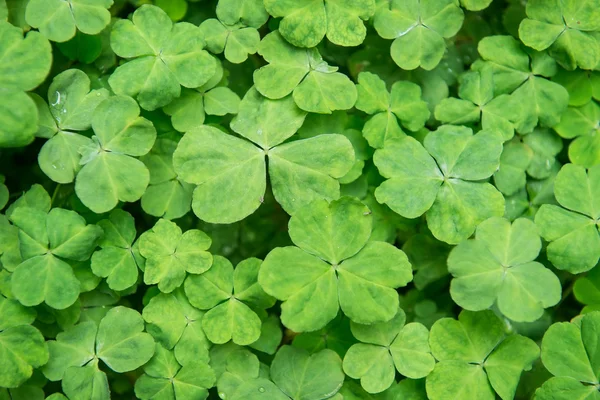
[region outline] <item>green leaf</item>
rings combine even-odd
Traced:
[[[267,22],[269,15],[265,9],[262,0],[219,0],[216,9],[216,13],[219,19],[225,23],[231,25],[241,22],[245,25],[258,29]]]
[[[328,1],[320,0],[313,2],[302,2],[298,3],[287,0],[268,0],[263,3],[268,13],[275,17],[283,17],[280,23],[279,28],[282,35],[286,40],[295,46],[308,48],[316,46],[326,36],[329,41],[340,46],[358,46],[364,41],[366,34],[366,28],[362,22],[372,17],[375,11],[375,0],[361,0],[352,2],[342,1]]]
[[[15,388],[20,386],[33,374],[33,368],[38,368],[45,364],[48,360],[49,355],[47,346],[41,333],[35,328],[29,325],[20,325],[5,328],[0,333],[0,387]]]
[[[260,41],[260,37],[259,33],[255,28],[243,26],[239,24],[231,25],[227,25],[216,19],[207,19],[200,24],[200,29],[206,39],[208,50],[216,54],[224,52],[225,58],[229,61],[235,64],[240,64],[247,60],[248,56],[257,52]]]

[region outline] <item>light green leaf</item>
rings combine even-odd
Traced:
[[[18,326],[8,327],[0,332],[0,386],[8,388],[15,388],[20,386],[33,374],[33,368],[38,368],[45,364],[48,360],[49,355],[47,346],[41,333],[35,328],[29,325],[20,325]]]

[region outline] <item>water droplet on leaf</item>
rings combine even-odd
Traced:
[[[265,388],[263,387],[259,387],[258,391],[261,393],[264,393],[265,392]]]

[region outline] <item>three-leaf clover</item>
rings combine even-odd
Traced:
[[[448,269],[454,278],[451,283],[450,292],[453,300],[462,308],[473,311],[485,310],[496,303],[500,312],[513,321],[522,322],[533,322],[541,317],[545,309],[558,303],[561,298],[561,283],[554,273],[535,260],[541,250],[541,241],[533,221],[521,218],[515,220],[512,224],[504,218],[493,217],[478,225],[474,239],[461,243],[452,250],[448,258]]]
[[[10,214],[10,219],[19,229],[20,252],[23,260],[14,271],[11,280],[12,293],[23,305],[31,307],[45,302],[48,306],[60,310],[70,306],[79,298],[80,288],[80,282],[76,277],[71,266],[64,260],[79,261],[84,261],[88,260],[102,234],[102,229],[94,225],[86,225],[85,219],[73,211],[57,208],[51,210],[20,206]]]
[[[324,61],[316,48],[302,49],[293,46],[285,41],[279,32],[275,31],[265,36],[259,46],[258,52],[269,64],[256,70],[253,76],[256,89],[263,95],[271,99],[280,99],[292,93],[293,98],[298,107],[308,112],[328,114],[336,110],[345,110],[353,107],[357,98],[357,92],[355,86],[346,75],[338,72],[338,68],[330,66]]]
[[[385,82],[376,75],[369,72],[361,72],[358,77],[356,108],[373,116],[365,124],[362,131],[364,136],[373,148],[382,148],[387,140],[406,136],[399,124],[411,131],[417,131],[424,126],[430,115],[427,103],[421,100],[421,89],[417,84],[406,81],[398,81],[393,84],[390,93],[386,88]]]
[[[519,37],[524,44],[539,51],[548,50],[549,54],[562,66],[569,70],[573,70],[577,67],[584,69],[594,69],[600,60],[600,44],[593,32],[600,31],[600,3],[596,0],[587,1],[571,0],[556,0],[549,2],[541,0],[532,0],[527,2],[526,8],[527,18],[523,19],[519,27]]]
[[[549,127],[556,125],[560,120],[560,116],[567,109],[569,95],[566,89],[559,84],[544,78],[554,75],[556,71],[555,63],[545,54],[535,53],[530,57],[517,40],[510,36],[489,36],[482,39],[478,45],[479,54],[487,63],[481,64],[476,68],[491,68],[493,74],[494,96],[508,93],[512,93],[513,103],[519,107],[519,111],[513,112],[519,116],[514,124],[517,131],[524,134],[532,131],[539,123]]]
[[[131,202],[138,200],[144,193],[149,182],[149,172],[145,165],[134,157],[144,155],[150,151],[156,139],[156,131],[152,123],[146,119],[139,116],[140,110],[137,104],[132,98],[123,96],[114,96],[103,101],[96,109],[93,115],[91,124],[95,134],[92,138],[93,142],[88,146],[81,147],[78,151],[82,154],[80,162],[83,166],[77,174],[75,184],[75,190],[78,197],[84,205],[96,213],[102,213],[112,210],[120,201]]]
[[[134,218],[128,213],[118,209],[111,212],[108,219],[101,220],[96,224],[103,229],[104,234],[99,243],[101,249],[94,252],[91,258],[91,268],[94,274],[103,278],[107,278],[107,283],[110,288],[117,291],[121,291],[130,288],[137,282],[138,276],[138,267],[132,246],[136,236],[136,231]]]
[[[218,19],[211,18],[203,21],[200,27],[206,41],[206,48],[211,52],[215,54],[224,53],[225,58],[236,65],[247,60],[248,56],[257,52],[260,41],[260,35],[257,29],[240,24],[230,25],[224,23]]]
[[[420,67],[426,70],[433,70],[441,61],[446,49],[445,39],[452,37],[460,30],[464,17],[463,11],[454,0],[390,0],[388,5],[378,8],[374,20],[374,26],[378,34],[385,39],[394,39],[390,49],[392,58],[401,69],[408,70],[413,70]]]
[[[33,97],[38,104],[39,122],[38,136],[45,137],[49,139],[42,147],[38,155],[38,163],[43,172],[53,181],[64,184],[73,182],[77,173],[81,169],[79,148],[94,144],[90,138],[77,132],[85,131],[91,128],[93,114],[98,105],[109,96],[109,91],[105,89],[90,90],[90,79],[83,71],[76,69],[70,69],[55,76],[48,90],[48,98],[49,104],[39,97]]]
[[[215,381],[215,375],[213,371],[206,362],[198,362],[192,363],[181,366],[172,351],[167,350],[159,344],[156,344],[156,350],[154,356],[144,367],[144,374],[135,382],[135,393],[137,397],[142,400],[147,400],[160,398],[166,400],[181,400],[194,399],[203,400],[208,397],[208,389],[214,385]]]
[[[190,275],[185,281],[185,292],[191,304],[202,310],[208,310],[202,320],[202,327],[208,339],[213,343],[222,344],[231,340],[235,343],[241,345],[248,345],[258,340],[261,334],[261,320],[251,307],[262,309],[269,308],[275,304],[275,299],[265,293],[258,283],[258,274],[262,261],[253,257],[239,263],[234,270],[232,265],[225,257],[215,256],[213,266],[206,272],[200,275]]]
[[[536,390],[536,398],[541,400],[578,398],[583,399],[594,399],[598,397],[598,390],[600,370],[599,369],[597,347],[597,339],[600,334],[600,312],[591,312],[571,322],[559,322],[550,326],[544,335],[541,347],[541,355],[542,361],[547,370],[554,376],[545,382],[541,387]]]
[[[97,326],[93,321],[82,322],[58,334],[56,340],[48,342],[50,358],[47,364],[43,367],[42,371],[47,378],[52,381],[62,380],[62,389],[68,397],[77,399],[92,398],[100,400],[108,400],[110,395],[107,377],[105,373],[98,368],[100,359],[108,368],[116,372],[121,373],[135,370],[150,360],[155,352],[155,344],[152,336],[144,332],[144,322],[140,314],[135,310],[121,306],[111,308]]]
[[[99,33],[110,23],[111,15],[108,9],[112,6],[114,0],[30,0],[27,5],[25,16],[27,23],[33,27],[38,29],[42,35],[55,42],[65,42],[74,37],[77,31],[90,35],[95,35]]]
[[[374,155],[374,161],[381,174],[387,179],[375,190],[375,196],[380,203],[385,203],[394,211],[407,218],[415,218],[425,213],[428,227],[436,238],[451,244],[456,244],[469,237],[481,221],[493,216],[500,216],[504,214],[504,198],[491,184],[481,181],[488,178],[497,170],[502,149],[502,140],[497,134],[487,131],[482,131],[474,135],[470,128],[449,125],[441,127],[427,135],[422,146],[416,139],[409,137],[389,141],[384,148],[376,151]]]
[[[372,17],[375,12],[376,4],[375,0],[342,1],[338,0],[319,0],[315,1],[307,0],[294,1],[284,0],[265,0],[264,5],[269,14],[275,17],[283,17],[279,25],[279,29],[283,37],[294,46],[310,48],[315,47],[326,36],[329,41],[340,46],[358,46],[363,42],[366,36],[367,30],[363,22]]]
[[[168,15],[158,7],[150,5],[143,5],[135,11],[131,20],[119,20],[114,24],[111,35],[111,47],[118,56],[132,60],[116,68],[110,77],[108,82],[115,93],[135,97],[143,109],[153,110],[168,104],[175,98],[180,96],[182,86],[188,88],[196,88],[206,84],[215,73],[217,61],[203,49],[205,43],[201,30],[197,26],[184,22],[173,24]]]
[[[295,332],[313,331],[321,328],[336,317],[339,309],[353,321],[365,324],[388,321],[394,317],[398,309],[398,296],[394,288],[405,286],[412,278],[412,271],[406,255],[399,249],[386,242],[369,241],[372,228],[372,217],[368,208],[359,201],[348,197],[343,197],[330,203],[325,200],[316,200],[294,214],[289,223],[289,235],[296,246],[274,248],[266,257],[261,267],[258,278],[259,283],[267,293],[282,301],[281,322]]]
[[[409,378],[416,379],[425,377],[433,370],[435,361],[430,352],[428,340],[429,333],[426,327],[419,323],[410,323],[405,325],[406,316],[403,310],[399,309],[395,317],[387,322],[369,325],[362,325],[351,322],[352,333],[361,342],[352,346],[344,356],[343,365],[344,371],[349,377],[360,380],[362,386],[368,393],[378,393],[387,389],[394,383],[396,371]]]
[[[38,115],[34,101],[25,92],[33,89],[42,83],[48,74],[52,63],[52,52],[50,44],[42,35],[34,31],[27,33],[24,39],[22,30],[5,21],[0,21],[0,37],[2,37],[3,47],[0,57],[0,147],[15,147],[24,146],[33,141],[37,128]]]
[[[173,351],[178,364],[185,365],[196,362],[208,362],[209,358],[208,349],[210,344],[202,329],[202,319],[205,313],[192,306],[181,287],[170,293],[160,293],[153,297],[143,309],[142,315],[147,324],[146,329],[162,347]]]
[[[431,329],[429,340],[432,354],[439,361],[432,372],[427,376],[426,387],[428,398],[434,400],[457,398],[468,400],[494,400],[497,394],[503,400],[513,400],[522,371],[530,369],[532,364],[539,356],[539,347],[530,339],[520,335],[506,335],[504,323],[490,310],[478,312],[462,311],[457,320],[450,318],[444,318],[435,322]]]
[[[266,104],[258,110],[251,125],[237,125],[234,120],[232,127],[252,142],[229,135],[214,127],[202,126],[186,133],[179,143],[173,157],[175,171],[182,180],[196,185],[193,196],[192,209],[200,219],[213,223],[230,223],[238,221],[253,213],[262,203],[266,189],[267,157],[269,174],[274,197],[288,213],[292,214],[304,205],[318,198],[336,199],[340,196],[338,179],[344,176],[354,164],[354,151],[350,142],[343,135],[329,134],[280,144],[292,135],[305,117],[287,97],[281,100],[264,100]],[[295,118],[287,121],[288,125],[282,132],[275,129],[282,122],[270,118],[279,118],[287,115]],[[261,119],[265,115],[272,116],[267,119]],[[262,147],[255,146],[252,141]]]
[[[268,371],[261,367],[259,360],[256,355],[248,350],[240,348],[231,352],[227,357],[225,369],[217,381],[217,386],[219,397],[227,399],[235,396],[238,389],[245,384],[249,383],[258,379],[269,379],[269,375]]]
[[[213,262],[213,256],[207,251],[212,242],[209,236],[197,229],[191,229],[183,233],[180,227],[175,223],[161,218],[153,228],[140,236],[139,243],[139,249],[142,256],[146,259],[144,271],[144,282],[149,285],[158,284],[159,290],[165,293],[170,293],[183,283],[187,272],[194,274],[201,274],[210,269]]]
[[[9,388],[18,388],[33,374],[33,369],[42,366],[48,361],[49,355],[47,346],[41,333],[30,324],[35,320],[36,314],[34,310],[23,306],[16,301],[0,295],[0,387]]]
[[[573,164],[565,164],[557,175],[554,184],[554,194],[560,206],[549,204],[542,205],[535,216],[535,222],[539,229],[541,236],[550,243],[546,250],[548,258],[556,268],[574,273],[581,273],[589,270],[596,265],[600,256],[600,235],[598,231],[598,222],[600,218],[600,208],[597,203],[600,193],[600,165],[587,169]]]
[[[589,168],[600,163],[600,106],[593,100],[580,107],[569,107],[566,112],[562,115],[560,123],[554,126],[554,130],[562,137],[566,139],[574,139],[569,145],[569,158],[572,163]]]

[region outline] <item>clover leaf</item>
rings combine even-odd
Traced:
[[[183,181],[197,185],[193,196],[192,209],[200,219],[213,223],[230,223],[238,221],[253,213],[264,200],[267,169],[265,157],[269,160],[268,168],[274,197],[288,213],[292,214],[303,206],[318,198],[334,199],[339,197],[339,184],[337,180],[346,174],[354,163],[354,151],[350,142],[343,135],[331,134],[279,144],[294,133],[294,126],[301,123],[303,116],[289,100],[264,100],[270,103],[259,109],[258,116],[274,115],[267,119],[258,119],[250,125],[241,126],[233,122],[232,126],[257,144],[262,144],[263,149],[256,147],[252,142],[229,135],[213,127],[203,126],[186,133],[179,143],[173,157],[175,171]],[[281,121],[271,121],[277,114],[269,112],[269,108],[280,110],[282,116],[295,115],[295,119],[281,132],[275,130]],[[255,132],[251,127],[257,127]]]
[[[114,210],[110,214],[108,219],[99,221],[97,225],[103,229],[104,235],[99,243],[101,249],[94,252],[91,259],[91,268],[95,275],[103,278],[107,278],[107,283],[110,288],[117,291],[121,291],[130,288],[137,282],[138,276],[138,266],[132,248],[136,233],[134,218],[127,212],[120,210]]]
[[[549,204],[545,204],[541,206],[535,217],[535,222],[539,229],[542,237],[550,243],[546,250],[548,258],[556,268],[574,273],[581,273],[589,270],[596,265],[600,256],[600,237],[597,225],[600,214],[600,210],[596,203],[600,186],[598,178],[600,174],[600,166],[588,169],[572,164],[565,164],[557,175],[554,184],[554,193],[560,206]],[[580,188],[585,188],[584,192]]]
[[[363,388],[370,393],[379,393],[389,388],[394,382],[396,370],[403,375],[409,378],[416,379],[425,377],[433,370],[435,361],[430,352],[428,340],[429,333],[426,327],[418,323],[405,324],[406,317],[404,312],[400,308],[395,317],[387,322],[369,325],[362,325],[352,322],[351,327],[353,335],[362,342],[351,347],[346,354],[343,361],[344,372],[352,378],[359,379]]]
[[[44,302],[50,307],[61,310],[71,306],[78,298],[80,291],[80,283],[74,274],[71,266],[64,260],[81,261],[88,260],[102,234],[102,229],[94,225],[86,225],[85,219],[73,211],[57,208],[47,211],[24,206],[20,206],[11,213],[10,219],[19,229],[20,252],[23,260],[16,268],[11,279],[11,287],[14,295],[24,306],[34,306]]]
[[[486,62],[477,68],[490,68],[493,74],[494,96],[510,93],[514,104],[518,104],[520,108],[518,121],[514,123],[517,132],[525,134],[531,132],[538,123],[550,127],[556,125],[560,120],[560,116],[567,108],[569,96],[567,90],[559,84],[544,78],[554,75],[556,67],[553,63],[552,59],[548,60],[545,54],[534,53],[531,58],[518,41],[510,36],[488,36],[481,40],[478,45],[479,54]]]
[[[530,370],[533,362],[539,357],[539,347],[530,339],[520,335],[506,335],[502,321],[491,311],[472,312],[462,311],[457,320],[450,318],[439,319],[431,328],[429,340],[432,354],[438,361],[432,373],[427,376],[426,385],[428,399],[436,400],[450,397],[468,400],[494,400],[497,394],[503,400],[513,399],[522,370]]]
[[[196,362],[182,366],[179,364],[173,352],[165,349],[160,344],[156,344],[156,350],[154,355],[150,361],[144,366],[144,374],[135,382],[135,393],[137,397],[142,400],[146,400],[159,398],[167,400],[178,400],[192,399],[205,400],[208,396],[208,389],[214,385],[215,381],[215,377],[214,373],[207,363]]]
[[[24,307],[18,302],[0,295],[0,387],[11,388],[18,388],[32,375],[34,367],[40,367],[48,361],[48,350],[42,334],[35,328],[29,325],[35,320],[36,314],[34,310]]]
[[[324,0],[310,1],[304,0],[297,2],[286,0],[265,0],[264,4],[268,13],[275,17],[283,17],[279,25],[279,29],[283,37],[294,46],[310,48],[315,46],[321,42],[325,35],[330,42],[340,46],[358,46],[365,40],[367,30],[363,22],[372,17],[375,11],[375,0],[362,0],[350,2],[335,0]]]
[[[209,81],[216,71],[216,61],[203,48],[205,44],[201,29],[196,26],[185,22],[173,24],[167,14],[158,7],[150,5],[143,5],[135,11],[131,20],[119,20],[114,24],[111,35],[111,47],[117,55],[130,60],[116,69],[109,78],[109,84],[116,94],[135,97],[143,109],[153,110],[166,105],[176,98],[180,96],[182,86],[186,88],[197,88]]]
[[[492,175],[498,167],[502,146],[502,139],[492,132],[482,131],[474,135],[469,128],[457,126],[443,126],[427,135],[423,145],[410,136],[392,141],[374,153],[374,161],[381,174],[388,179],[376,189],[375,194],[378,201],[386,204],[397,213],[407,218],[415,218],[426,213],[428,227],[436,238],[451,244],[456,244],[469,237],[480,222],[492,216],[501,216],[504,212],[504,198],[491,184],[481,181]]]
[[[388,139],[403,137],[404,133],[400,126],[400,122],[407,129],[411,131],[417,131],[424,126],[430,115],[427,105],[421,98],[421,88],[412,82],[404,81],[398,81],[393,84],[390,92],[387,91],[384,81],[376,75],[369,72],[361,72],[358,76],[358,83],[357,87],[358,97],[355,108],[372,115],[363,128],[363,134],[371,146],[375,148],[382,148]]]
[[[541,387],[536,390],[536,398],[542,400],[560,398],[592,398],[597,397],[597,387],[599,383],[598,375],[600,374],[596,346],[600,323],[600,312],[593,312],[584,315],[576,321],[556,323],[549,327],[543,337],[541,358],[545,367],[554,376],[545,382]]]
[[[322,328],[337,315],[339,309],[353,321],[365,324],[388,321],[395,316],[398,305],[398,297],[394,288],[404,286],[413,278],[410,265],[404,252],[385,242],[368,241],[371,234],[372,217],[367,207],[355,199],[343,197],[330,203],[324,200],[316,200],[294,214],[290,220],[289,227],[290,236],[296,246],[275,248],[266,256],[258,276],[259,283],[266,292],[276,298],[283,301],[281,319],[285,326],[297,332],[310,331]]]
[[[257,52],[260,41],[260,37],[259,33],[255,28],[247,27],[242,24],[228,25],[217,19],[212,19],[204,20],[200,26],[206,41],[206,46],[209,51],[215,54],[224,53],[225,58],[236,65],[247,60],[248,56]]]
[[[357,90],[348,77],[338,72],[338,68],[330,66],[323,59],[316,48],[302,49],[293,46],[286,42],[280,33],[276,31],[265,36],[260,43],[258,52],[269,64],[256,70],[253,76],[256,89],[264,96],[273,99],[280,99],[292,93],[294,101],[300,109],[308,112],[328,114],[336,110],[345,110],[353,107],[357,98]]]
[[[173,350],[178,363],[184,365],[200,361],[208,363],[209,357],[208,353],[209,343],[201,327],[204,313],[191,305],[182,287],[168,294],[160,293],[153,297],[143,311],[142,315],[147,324],[146,329],[160,345],[169,350]]]
[[[266,11],[262,0],[219,0],[216,8],[216,12],[218,19],[229,25],[233,25],[239,23],[243,23],[244,25],[258,29],[267,22],[269,15]]]
[[[38,155],[38,162],[43,172],[53,181],[64,184],[73,182],[77,173],[81,169],[79,148],[94,144],[90,138],[77,132],[84,131],[91,128],[93,114],[98,105],[110,95],[107,89],[90,90],[90,79],[82,70],[72,69],[63,72],[54,78],[48,90],[49,105],[40,98],[34,98],[38,104],[40,119],[40,127],[38,131],[38,135],[49,139],[42,147]]]
[[[244,349],[239,349],[231,352],[228,356],[226,362],[226,368],[219,378],[217,384],[218,393],[220,398],[230,398],[236,395],[237,390],[242,386],[258,379],[269,379],[269,375],[268,371],[261,367],[258,357],[248,350]]]
[[[524,44],[539,51],[548,50],[550,55],[556,59],[565,69],[572,70],[578,67],[585,69],[594,69],[600,60],[600,45],[592,32],[600,30],[598,6],[600,5],[597,1],[586,1],[582,4],[575,0],[567,0],[546,2],[537,0],[527,2],[526,10],[527,16],[519,25],[519,37]]]
[[[78,150],[82,156],[80,162],[83,166],[77,174],[75,184],[75,192],[83,204],[91,210],[97,213],[103,213],[111,210],[121,201],[133,202],[139,199],[145,191],[149,181],[149,172],[143,163],[134,157],[144,155],[149,152],[153,145],[156,137],[156,131],[151,122],[144,118],[139,116],[140,110],[137,104],[133,99],[123,96],[115,96],[107,99],[100,103],[94,112],[91,123],[95,134],[92,138],[93,143]]]
[[[306,332],[301,333],[295,336],[292,345],[295,347],[302,348],[308,351],[312,354],[324,349],[329,349],[335,351],[342,359],[351,346],[357,342],[353,336],[350,327],[350,320],[341,313],[336,317],[323,328],[316,331]]]
[[[34,101],[24,92],[32,90],[41,84],[49,73],[52,62],[52,51],[49,42],[38,32],[29,32],[24,38],[22,30],[4,21],[0,21],[0,37],[2,37],[3,49],[0,55],[0,147],[17,147],[24,146],[33,141],[37,128],[38,115]]]
[[[399,67],[405,70],[413,70],[420,67],[426,70],[431,70],[439,64],[446,49],[445,39],[452,37],[460,30],[464,17],[463,11],[454,0],[391,0],[388,5],[378,8],[374,18],[374,26],[378,34],[385,39],[394,39],[390,50],[392,58]]]
[[[573,289],[573,293],[578,302],[586,305],[580,313],[584,314],[591,311],[598,311],[598,306],[600,303],[600,268],[593,268],[584,276],[579,277],[575,282]]]
[[[155,345],[151,336],[144,332],[144,322],[141,316],[137,311],[121,306],[117,306],[109,310],[97,326],[93,321],[82,322],[58,334],[56,340],[48,342],[50,358],[47,364],[43,367],[42,371],[47,378],[52,381],[62,380],[63,391],[71,398],[88,398],[80,395],[85,393],[99,399],[110,399],[107,378],[105,372],[101,371],[98,366],[100,360],[111,370],[121,373],[135,370],[150,360],[155,353]]]
[[[187,272],[194,274],[202,274],[210,268],[213,262],[213,256],[207,251],[213,241],[203,232],[197,229],[191,229],[183,233],[180,227],[175,223],[161,218],[151,230],[145,232],[139,239],[140,243],[139,247],[141,255],[146,259],[144,274],[144,283],[149,284],[157,284],[160,291],[169,294],[183,283]]]
[[[553,128],[561,137],[568,139],[575,139],[569,145],[569,158],[572,163],[588,168],[592,167],[600,163],[600,136],[598,133],[600,126],[600,106],[593,100],[580,107],[569,107],[562,117],[560,123]]]
[[[222,344],[231,340],[235,343],[241,345],[248,345],[258,340],[261,333],[261,319],[251,308],[265,309],[274,305],[275,299],[267,295],[257,283],[261,260],[250,258],[239,263],[234,270],[232,264],[225,258],[216,255],[212,268],[201,275],[188,276],[185,283],[185,292],[191,304],[202,310],[208,310],[202,320],[202,327],[208,339],[213,343]]]
[[[150,174],[149,184],[141,199],[141,204],[144,211],[149,214],[158,217],[170,220],[180,218],[190,211],[194,186],[180,180],[175,171],[173,165],[173,154],[177,146],[177,142],[167,137],[159,137],[150,152],[139,159],[144,163],[148,169]]]
[[[533,322],[541,317],[545,309],[558,303],[561,298],[561,283],[554,273],[535,260],[541,248],[541,241],[535,225],[531,220],[520,218],[511,223],[505,219],[496,217],[487,220],[478,225],[474,239],[461,243],[452,250],[448,259],[448,269],[454,278],[451,283],[450,293],[454,301],[465,309],[473,311],[485,310],[496,303],[500,312],[513,321],[522,322]]]
[[[302,400],[318,400],[332,397],[342,386],[344,379],[344,374],[342,368],[342,361],[336,353],[327,349],[311,355],[305,350],[286,345],[281,347],[275,356],[271,365],[270,374],[273,381],[286,395],[293,399]]]
[[[512,139],[514,132],[513,122],[517,121],[518,111],[515,116],[516,105],[512,96],[504,94],[494,97],[494,89],[492,73],[489,69],[480,71],[468,71],[459,78],[459,99],[452,97],[444,99],[435,107],[435,118],[445,124],[463,124],[480,123],[483,129],[496,132],[506,140]]]

